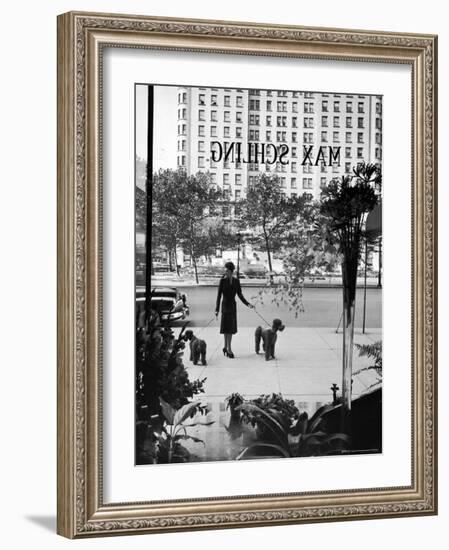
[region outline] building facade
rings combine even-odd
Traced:
[[[285,195],[292,196],[308,192],[318,199],[322,187],[333,178],[352,172],[352,168],[361,162],[382,164],[382,100],[381,96],[313,92],[186,87],[179,87],[178,91],[177,136],[177,165],[192,174],[202,171],[210,172],[212,183],[223,189],[230,202],[237,202],[244,197],[247,184],[253,182],[259,172],[270,172],[278,175]],[[272,162],[274,157],[250,159],[246,154],[246,160],[260,162],[238,162],[238,158],[229,156],[227,160],[214,161],[213,152],[219,142],[225,151],[230,145],[240,143],[242,151],[246,152],[248,144],[272,144],[270,151],[287,146],[288,153],[283,160],[289,162]],[[316,159],[316,154],[321,146],[325,152],[331,146],[335,154],[339,147],[338,161],[333,156],[331,164]],[[303,161],[313,146],[312,165],[309,160]]]

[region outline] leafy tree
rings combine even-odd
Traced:
[[[337,247],[326,239],[326,232],[325,221],[320,211],[320,204],[316,201],[312,201],[311,196],[305,196],[300,206],[300,212],[290,226],[289,231],[285,234],[282,243],[277,244],[283,256],[283,263],[285,278],[274,287],[262,289],[259,293],[259,300],[269,291],[273,304],[286,306],[295,312],[296,318],[304,310],[302,298],[304,285],[306,276],[312,274],[316,269],[325,271],[334,270],[339,258]]]
[[[212,216],[204,219],[201,224],[198,224],[198,228],[196,242],[196,249],[198,256],[203,256],[210,257],[216,253],[217,248],[227,249],[230,248],[235,248],[237,245],[237,229],[232,225],[224,221],[222,217]]]
[[[342,389],[343,405],[342,409],[343,415],[342,421],[345,429],[349,431],[349,417],[351,408],[352,364],[354,329],[354,321],[357,275],[364,229],[367,214],[374,208],[378,201],[376,190],[381,184],[381,171],[376,165],[362,163],[353,170],[353,174],[332,180],[324,189],[322,193],[321,213],[327,222],[328,242],[333,243],[337,242],[342,259],[343,299],[343,376]]]
[[[159,238],[175,241],[175,249],[178,244],[184,244],[189,250],[195,271],[196,282],[198,283],[197,259],[200,255],[197,249],[201,240],[201,228],[204,220],[208,218],[221,197],[221,192],[215,189],[210,183],[210,174],[200,172],[195,175],[187,175],[185,171],[180,169],[175,171],[167,169],[158,171],[153,178],[153,217],[155,221],[153,228],[153,233],[159,232]],[[158,217],[168,222],[169,227],[158,227]]]
[[[246,199],[240,204],[241,222],[245,227],[250,227],[253,233],[252,237],[247,240],[258,245],[263,250],[267,252],[268,262],[270,273],[270,281],[272,281],[272,256],[274,247],[277,247],[288,232],[291,226],[301,211],[305,203],[309,200],[306,196],[294,197],[288,197],[282,192],[279,177],[271,174],[260,173],[254,183],[248,185]]]

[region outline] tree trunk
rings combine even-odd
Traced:
[[[196,284],[199,284],[199,280],[198,275],[195,253],[193,241],[193,227],[191,224],[190,243],[191,257],[193,265],[194,265],[195,276]]]
[[[270,251],[269,240],[266,232],[264,228],[264,235],[266,247],[268,263],[269,267],[270,275],[269,273],[270,283],[271,284],[273,283],[272,266],[271,253]]]

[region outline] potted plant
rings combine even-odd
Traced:
[[[226,409],[230,409],[231,421],[241,421],[241,411],[239,408],[244,402],[244,398],[238,392],[230,394],[225,400],[226,404]]]

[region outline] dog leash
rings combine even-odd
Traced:
[[[203,327],[201,329],[198,333],[198,334],[202,334],[200,333],[205,330],[215,319],[215,314],[208,323]]]
[[[271,327],[271,324],[259,313],[255,307],[254,306],[254,310],[257,315],[261,318],[268,327]]]

